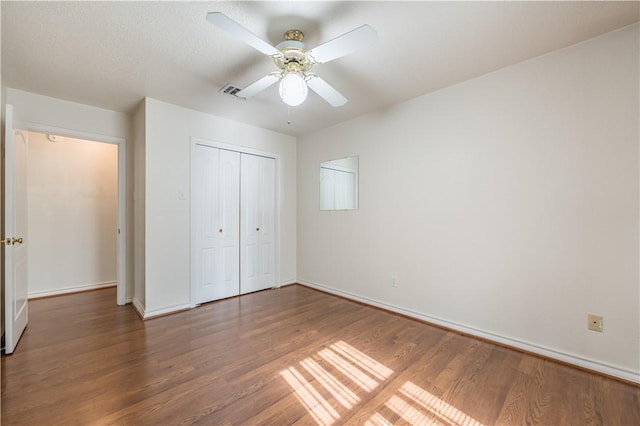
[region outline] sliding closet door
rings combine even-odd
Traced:
[[[240,216],[239,212],[240,198],[240,153],[220,149],[220,193],[219,197],[220,203],[218,216],[219,220],[218,234],[220,238],[219,242],[221,263],[218,272],[217,280],[220,284],[221,292],[217,298],[227,297],[239,294],[239,261],[240,227],[239,222]]]
[[[193,267],[192,272],[195,283],[195,303],[202,303],[239,294],[239,203],[240,153],[199,145],[195,145],[193,170],[194,174],[192,195],[193,199]]]
[[[241,294],[273,287],[275,282],[275,159],[246,154],[241,154],[241,278]]]

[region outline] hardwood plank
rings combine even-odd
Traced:
[[[30,324],[14,353],[2,359],[2,420],[5,425],[108,424],[163,425],[213,424],[272,425],[297,424],[373,424],[383,420],[393,424],[513,424],[640,425],[640,387],[576,369],[316,291],[295,285],[206,304],[193,310],[142,322],[131,307],[115,306],[115,288],[30,301]]]

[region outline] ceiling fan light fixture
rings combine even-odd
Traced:
[[[377,32],[367,25],[363,25],[357,28],[309,50],[305,46],[303,32],[298,29],[291,29],[285,32],[283,41],[274,47],[257,36],[243,26],[221,12],[212,12],[207,14],[207,21],[269,57],[273,60],[279,71],[266,75],[238,92],[236,96],[245,99],[249,98],[279,81],[279,94],[283,102],[290,106],[298,106],[306,100],[309,88],[334,107],[341,107],[347,102],[346,98],[321,78],[310,72],[314,65],[329,62],[368,46],[377,41]]]
[[[301,104],[306,100],[308,93],[307,85],[304,77],[301,73],[295,72],[287,72],[282,78],[279,85],[279,93],[281,98],[284,103],[290,106],[297,106]]]

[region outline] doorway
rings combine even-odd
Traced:
[[[28,299],[117,286],[118,305],[126,304],[124,276],[124,240],[121,217],[124,210],[124,147],[122,143],[101,141],[65,135],[52,129],[46,133],[39,131],[28,131],[29,151],[27,156],[28,242],[29,263],[28,270]]]
[[[117,305],[127,304],[126,285],[126,249],[127,245],[126,222],[126,140],[121,138],[98,135],[94,138],[91,134],[21,121],[16,127],[12,105],[7,104],[5,118],[3,206],[3,230],[6,234],[2,241],[4,251],[2,292],[4,311],[2,326],[5,340],[5,354],[12,353],[28,321],[28,296],[29,291],[28,278],[28,251],[30,243],[30,237],[27,224],[30,210],[28,203],[28,171],[29,131],[33,131],[32,136],[37,138],[36,133],[44,133],[51,143],[63,141],[63,137],[76,138],[84,138],[89,141],[93,141],[114,144],[117,148],[117,228],[116,245]],[[58,288],[50,291],[48,295],[59,294],[80,290],[72,287]],[[44,203],[33,207],[51,213]],[[68,239],[69,235],[64,234],[51,244]],[[46,158],[47,163],[56,163],[55,158]],[[65,181],[60,181],[56,188],[65,187]],[[73,253],[65,258],[66,262],[73,257]],[[55,181],[55,173],[48,180]],[[82,181],[82,177],[71,180]],[[58,227],[56,222],[53,227]]]

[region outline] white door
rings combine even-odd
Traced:
[[[192,191],[193,207],[193,229],[192,233],[193,249],[193,274],[195,294],[194,303],[203,303],[239,294],[239,193],[240,153],[199,145],[195,145],[193,161],[194,165],[194,174]]]
[[[27,248],[27,197],[26,190],[27,142],[25,133],[18,130],[13,130],[13,109],[11,105],[6,105],[5,138],[5,212],[5,259],[5,353],[9,354],[13,352],[27,324],[28,312]]]
[[[218,298],[227,297],[239,294],[239,260],[240,228],[239,224],[240,216],[239,210],[240,200],[240,153],[220,149],[220,160],[219,164],[220,176],[218,218],[218,230],[220,253],[220,262],[219,274],[216,278],[222,290]]]
[[[275,281],[275,159],[247,154],[241,154],[241,202],[240,206],[241,216],[241,281],[241,294],[274,287]]]

